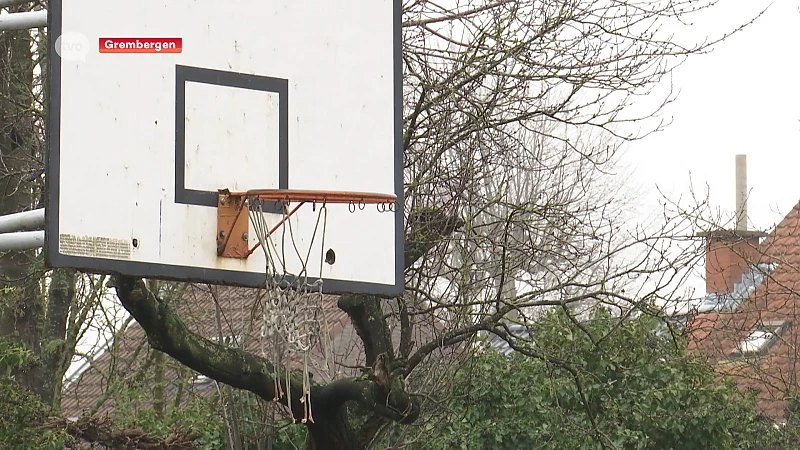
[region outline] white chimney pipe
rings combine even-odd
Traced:
[[[736,231],[747,231],[747,198],[748,194],[747,189],[747,172],[746,155],[742,154],[740,155],[736,155]]]

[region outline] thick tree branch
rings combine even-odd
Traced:
[[[365,377],[358,378],[345,378],[334,381],[324,386],[318,386],[314,392],[313,402],[329,405],[340,405],[348,401],[354,401],[382,416],[401,423],[412,423],[419,417],[419,404],[400,388],[399,384],[395,383],[387,389]]]
[[[284,380],[286,376],[290,376],[291,396],[291,409],[295,417],[303,417],[303,406],[299,401],[302,391],[300,374],[275,365],[267,360],[240,349],[231,348],[211,341],[190,331],[176,313],[160,299],[147,289],[143,281],[131,277],[115,276],[109,284],[115,288],[122,304],[143,328],[152,347],[171,356],[188,367],[217,381],[233,387],[250,391],[270,402],[276,397],[274,373]],[[347,401],[356,401],[378,414],[393,420],[407,423],[415,420],[419,413],[419,408],[403,390],[401,385],[390,380],[382,384],[369,377],[339,379],[327,385],[313,384],[311,388],[312,407],[316,410],[335,412]],[[282,404],[287,405],[287,397],[283,395],[278,399]]]
[[[398,300],[399,311],[398,311],[400,326],[400,332],[399,353],[401,358],[408,358],[409,355],[412,349],[412,332],[413,330],[411,322],[406,298],[400,297]]]
[[[406,236],[405,255],[404,254],[405,269],[409,268],[419,259],[444,239],[452,234],[463,226],[464,222],[461,218],[453,216],[448,216],[436,209],[423,209],[411,213],[409,219],[409,231]]]
[[[350,295],[339,298],[338,306],[348,314],[364,347],[367,365],[371,366],[379,354],[385,354],[390,361],[394,361],[394,351],[390,331],[381,306],[381,298],[376,296],[356,295]],[[432,248],[463,225],[463,221],[457,217],[447,216],[438,210],[430,209],[425,209],[411,213],[409,220],[409,226],[410,230],[406,238],[405,267],[407,269]],[[410,335],[411,330],[403,330],[402,333]]]
[[[384,354],[393,360],[394,356],[391,334],[384,316],[381,306],[381,298],[376,296],[362,295],[348,295],[340,297],[337,305],[347,313],[358,335],[362,341],[367,365],[371,366],[380,354]]]
[[[381,298],[376,296],[356,295],[346,295],[339,299],[338,306],[348,314],[358,335],[361,339],[364,348],[367,365],[371,366],[379,355],[385,354],[393,366],[395,359],[391,333],[381,306]],[[441,241],[464,224],[458,217],[447,216],[438,210],[426,209],[411,214],[409,219],[410,225],[410,231],[406,239],[405,268],[409,268],[413,263]],[[403,334],[410,335],[411,330],[402,330]]]
[[[168,354],[186,366],[215,380],[233,387],[250,391],[267,400],[273,400],[276,396],[273,374],[277,374],[282,378],[291,375],[292,401],[291,409],[296,417],[301,417],[302,406],[299,402],[302,384],[298,377],[281,367],[277,367],[267,360],[239,349],[230,348],[213,342],[190,331],[174,311],[147,289],[143,281],[135,278],[115,275],[109,283],[109,287],[114,287],[121,302],[145,331],[148,341],[153,348]],[[286,396],[279,399],[286,405]]]

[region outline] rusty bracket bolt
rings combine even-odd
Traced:
[[[249,237],[248,233],[246,232],[245,231],[242,235],[242,240],[244,241],[248,241]]]

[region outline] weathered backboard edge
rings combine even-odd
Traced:
[[[61,59],[55,49],[57,37],[62,34],[62,0],[51,0],[48,10],[48,71],[47,75],[48,101],[47,143],[48,151],[45,172],[46,200],[44,253],[46,265],[51,268],[71,268],[93,273],[116,273],[137,277],[260,288],[265,286],[265,275],[225,270],[210,269],[73,256],[60,254],[58,249],[59,221],[60,116],[61,108]],[[323,279],[324,291],[331,294],[358,293],[387,296],[399,296],[404,290],[404,262],[405,253],[404,230],[403,147],[402,24],[402,0],[394,0],[394,38],[393,55],[394,59],[395,161],[395,194],[397,198],[397,209],[395,213],[395,285]]]

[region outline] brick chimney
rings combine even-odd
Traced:
[[[698,235],[706,238],[706,293],[731,293],[735,284],[742,281],[742,275],[749,270],[749,265],[757,263],[760,257],[759,244],[761,238],[765,236],[765,233],[745,230],[740,231],[718,230]]]
[[[749,270],[749,265],[757,263],[760,257],[759,245],[761,238],[767,235],[763,232],[747,230],[747,190],[746,167],[746,155],[736,155],[736,230],[718,230],[697,234],[706,238],[706,293],[731,293],[735,284],[742,281],[742,275]]]

